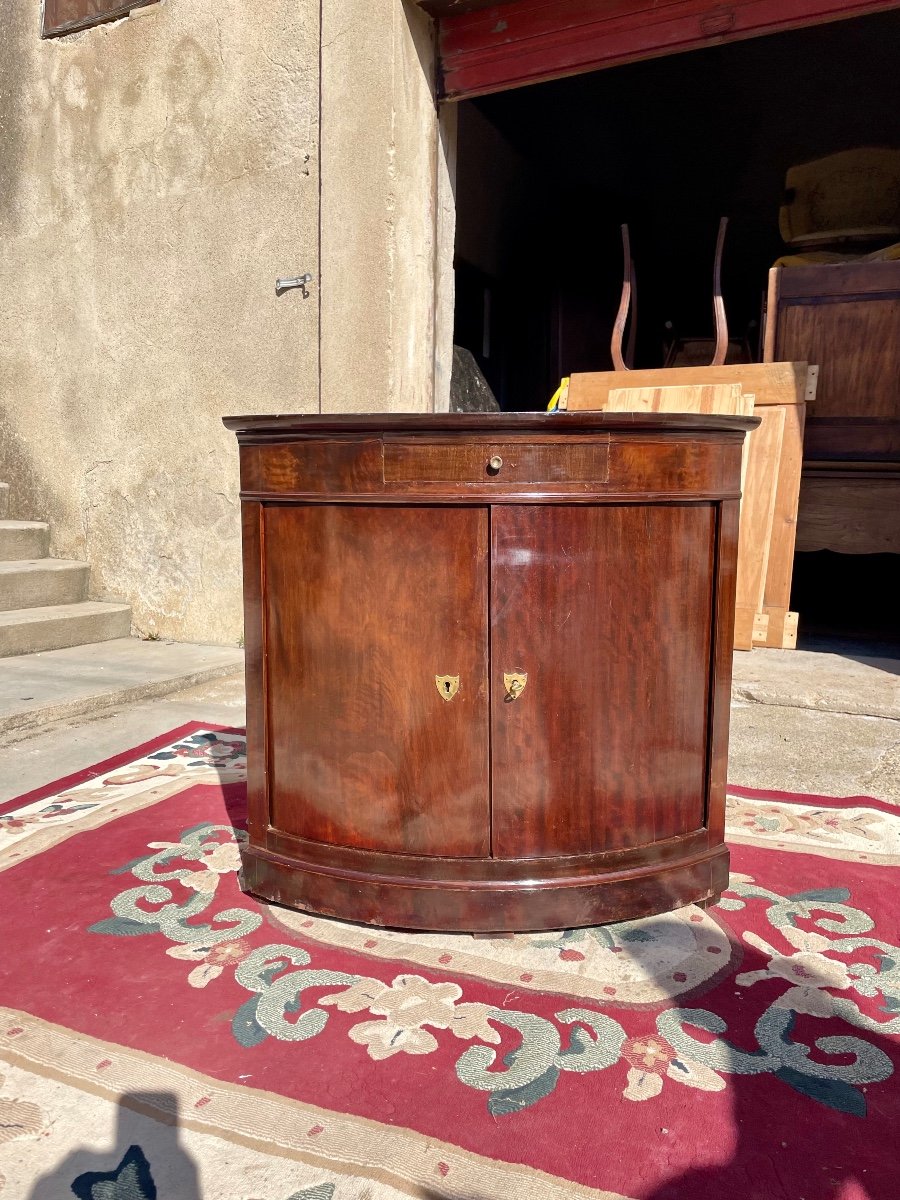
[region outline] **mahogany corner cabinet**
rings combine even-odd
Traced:
[[[240,444],[248,717],[249,839],[242,849],[242,886],[269,901],[357,922],[424,930],[499,931],[559,929],[621,920],[715,900],[727,884],[729,858],[723,835],[742,442],[756,418],[691,415],[577,413],[226,418]]]

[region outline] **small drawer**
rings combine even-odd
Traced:
[[[503,486],[513,484],[529,484],[606,483],[609,475],[609,440],[577,441],[570,437],[557,441],[527,442],[474,442],[457,440],[384,439],[384,482],[389,483],[459,483]]]

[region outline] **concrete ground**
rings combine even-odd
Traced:
[[[900,803],[900,720],[867,717],[737,700],[733,702],[728,777],[731,784],[770,789],[840,796],[862,794]]]
[[[62,720],[25,734],[8,733],[0,739],[0,803],[61,777],[80,770],[191,721],[198,721],[223,726],[245,726],[244,677],[234,676],[202,683],[164,697],[110,707],[91,717]]]
[[[839,651],[759,651],[736,656],[729,781],[746,786],[835,795],[867,794],[900,803],[900,658],[874,657],[844,645]],[[0,739],[0,802],[118,753],[188,721],[242,726],[244,722],[243,677],[232,674],[229,678],[206,681],[159,698],[109,705],[93,716],[74,716],[30,730],[8,730]],[[894,715],[863,715],[872,707]]]
[[[224,677],[239,677],[243,671],[243,651],[237,647],[196,645],[125,637],[99,643],[0,659],[0,739],[25,735],[54,722],[84,718],[131,703],[166,696],[193,686]]]

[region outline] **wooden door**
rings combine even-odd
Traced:
[[[486,507],[268,506],[264,517],[265,591],[280,600],[266,604],[270,821],[275,829],[310,840],[388,852],[476,857],[489,854],[487,647],[488,516]],[[435,676],[459,677],[458,691],[449,699],[443,697]]]
[[[701,828],[705,825],[707,736],[716,519],[714,505],[512,506],[492,509],[492,849],[496,857],[535,857],[606,851],[649,844]],[[502,677],[516,671],[528,674],[523,690],[511,700]]]

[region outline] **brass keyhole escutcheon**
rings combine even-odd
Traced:
[[[509,702],[516,700],[524,690],[526,686],[528,677],[526,672],[518,672],[504,673],[503,678],[504,686],[506,690],[506,701]]]
[[[459,690],[460,677],[449,675],[435,675],[435,682],[439,693],[444,700],[448,701],[452,700]]]
[[[498,455],[494,455],[489,460],[487,466],[489,473],[495,475],[499,473],[503,465],[503,461],[502,457]]]

